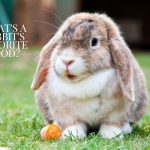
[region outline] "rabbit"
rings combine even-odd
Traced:
[[[33,91],[36,90],[36,100],[40,110],[44,115],[48,124],[53,122],[59,125],[62,130],[63,134],[62,138],[65,138],[69,136],[82,138],[86,137],[90,127],[99,129],[98,134],[104,138],[108,138],[109,139],[117,137],[123,138],[124,134],[131,133],[132,129],[131,123],[136,123],[145,113],[147,108],[148,98],[146,83],[144,74],[128,46],[121,35],[118,25],[109,17],[105,14],[93,13],[86,13],[82,12],[70,16],[62,25],[56,33],[51,39],[43,48],[41,52],[38,64],[31,87]]]

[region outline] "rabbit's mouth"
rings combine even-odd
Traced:
[[[81,72],[75,72],[75,69],[71,70],[73,69],[66,68],[62,68],[61,66],[60,68],[55,65],[54,68],[54,70],[57,76],[61,78],[63,80],[70,81],[68,82],[74,83],[79,82],[85,79],[91,75],[90,72],[86,71],[85,69],[81,70],[79,71]],[[60,66],[60,64],[58,65]]]
[[[64,75],[66,76],[64,77],[68,77],[66,78],[70,80],[75,80],[77,77],[78,76],[71,74],[68,70],[66,71],[65,71]]]
[[[67,81],[73,83],[79,82],[85,79],[91,75],[87,73],[86,75],[85,73],[83,74],[77,75],[73,74],[66,70],[66,72],[65,70],[63,74],[60,74],[55,68],[55,72],[58,77],[65,81]]]
[[[63,79],[64,80],[68,80],[72,82],[76,80],[77,78],[77,76],[70,73],[68,70],[64,71],[63,75],[62,73],[61,75],[55,68],[55,71],[56,75]]]
[[[77,77],[75,75],[67,74],[66,76],[69,80],[73,80]]]

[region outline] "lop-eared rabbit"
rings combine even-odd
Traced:
[[[105,14],[91,13],[77,13],[68,18],[62,25],[56,33],[51,39],[43,48],[40,54],[40,57],[32,85],[32,89],[36,90],[36,100],[41,112],[44,114],[47,123],[51,123],[53,121],[59,125],[63,132],[63,137],[72,136],[82,138],[86,137],[89,127],[98,127],[100,135],[105,138],[123,137],[123,133],[130,133],[132,130],[130,123],[136,123],[145,113],[147,105],[147,90],[143,72],[138,64],[120,33],[119,29],[115,22]]]

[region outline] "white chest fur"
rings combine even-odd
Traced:
[[[83,99],[92,98],[98,96],[105,87],[108,82],[115,74],[115,70],[113,69],[106,69],[108,70],[100,71],[98,72],[84,80],[80,82],[74,83],[70,83],[58,77],[53,70],[51,70],[49,75],[48,78],[50,90],[54,90],[52,91],[56,94],[60,93],[58,94],[66,96],[69,98]]]
[[[74,102],[74,107],[76,107],[76,111],[75,112],[79,117],[80,119],[85,121],[86,122],[87,122],[92,125],[93,123],[93,125],[98,123],[98,122],[106,117],[107,113],[111,111],[112,107],[115,107],[116,103],[117,105],[116,101],[112,100],[106,101],[108,100],[100,99],[100,97],[95,97],[97,98],[89,99],[88,100],[81,103],[80,101],[80,103]]]

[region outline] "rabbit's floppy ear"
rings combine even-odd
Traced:
[[[130,100],[130,101],[134,101],[135,99],[133,75],[132,61],[133,57],[130,50],[124,40],[120,34],[119,28],[118,27],[110,18],[105,15],[101,15],[101,17],[105,24],[107,31],[107,36],[109,44],[110,52],[112,56],[115,68],[116,68],[118,78],[119,82],[124,98]]]
[[[40,56],[37,68],[36,67],[36,71],[31,85],[31,89],[33,90],[37,90],[42,84],[45,80],[48,73],[48,69],[50,66],[50,56],[52,52],[52,51],[55,47],[57,43],[56,41],[57,41],[55,37],[53,37],[43,48],[40,54]]]
[[[110,38],[110,45],[111,51],[110,49],[113,58],[114,64],[116,68],[119,81],[122,92],[126,100],[127,99],[133,101],[135,100],[134,90],[133,77],[133,70],[131,62],[131,58],[130,56],[128,47],[124,41],[125,40],[112,38],[111,40]]]

